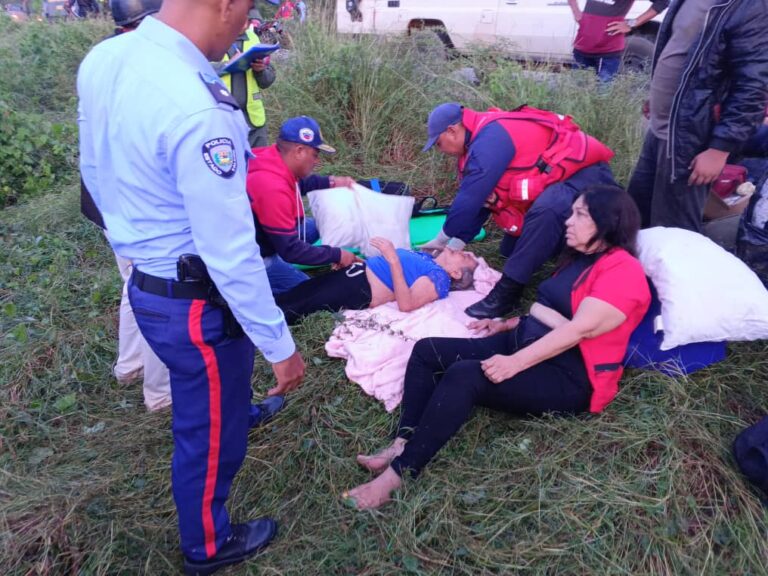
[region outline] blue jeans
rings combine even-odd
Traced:
[[[279,294],[287,291],[293,288],[299,284],[309,279],[309,276],[286,261],[276,254],[272,256],[264,257],[265,266],[268,278],[273,295]]]
[[[281,258],[279,255],[275,254],[264,258],[265,267],[270,285],[273,294],[279,294],[287,291],[310,278],[309,276]],[[315,242],[319,239],[319,233],[314,219],[310,218],[306,218],[306,241],[311,244]]]
[[[587,55],[574,50],[573,55],[577,67],[582,69],[593,68],[597,73],[598,79],[603,82],[611,82],[618,72],[621,64],[621,56],[612,56],[604,57]]]

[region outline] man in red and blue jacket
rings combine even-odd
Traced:
[[[255,157],[250,160],[248,168],[247,190],[256,225],[256,235],[273,294],[283,293],[309,278],[291,264],[349,266],[358,259],[351,251],[326,245],[314,246],[319,236],[313,220],[305,217],[302,197],[310,191],[354,184],[354,180],[349,177],[312,175],[321,152],[333,154],[336,150],[324,142],[318,124],[313,118],[303,116],[289,119],[282,124],[276,145],[253,149]]]
[[[506,121],[498,112],[478,112],[464,107],[457,103],[444,103],[433,109],[428,120],[428,139],[423,152],[435,146],[443,153],[459,160],[459,189],[440,234],[421,249],[441,249],[445,247],[461,250],[479,231],[492,212],[489,208],[489,199],[502,193],[502,183],[508,188],[516,170],[522,171],[530,159],[540,158],[548,146],[546,135],[531,122]],[[507,258],[501,279],[487,297],[466,310],[468,315],[478,318],[488,318],[504,316],[516,308],[525,286],[536,271],[561,249],[566,220],[571,212],[571,205],[586,188],[595,184],[616,184],[607,161],[595,161],[613,154],[591,137],[587,137],[598,155],[585,154],[582,163],[572,163],[570,177],[546,186],[533,202],[519,209],[519,226],[507,229],[499,250]]]

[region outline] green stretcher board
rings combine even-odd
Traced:
[[[426,243],[433,239],[441,230],[446,219],[446,215],[443,209],[437,209],[434,214],[429,214],[428,210],[423,213],[419,216],[411,218],[410,223],[410,235],[412,248],[416,249],[421,245]],[[293,264],[297,269],[306,270],[322,268],[325,266],[308,266],[297,264]],[[475,242],[483,240],[487,236],[484,227],[473,240]],[[315,243],[315,245],[322,245],[322,238]],[[354,253],[359,254],[358,249],[351,249]]]
[[[429,210],[424,211],[421,215],[410,220],[410,230],[411,244],[413,248],[417,247],[428,242],[437,236],[442,229],[447,216],[444,209],[437,208],[432,215]],[[476,242],[486,239],[486,229],[482,228],[472,241]]]

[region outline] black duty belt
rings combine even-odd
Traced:
[[[178,299],[202,299],[209,300],[211,296],[211,285],[203,281],[183,282],[156,277],[134,269],[132,277],[133,285],[145,292],[161,296]]]

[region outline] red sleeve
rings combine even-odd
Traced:
[[[263,178],[249,177],[246,182],[250,205],[260,228],[267,237],[279,256],[289,263],[312,265],[325,265],[339,262],[341,258],[341,248],[323,245],[313,246],[301,239],[297,226],[297,220],[304,212],[297,214],[296,196],[286,193],[285,187]]]
[[[249,176],[247,180],[247,190],[252,211],[261,226],[271,234],[295,234],[297,225],[296,200],[291,196],[286,194],[278,185],[265,179],[259,179]]]
[[[644,271],[639,261],[625,252],[615,254],[611,261],[606,261],[602,267],[598,270],[586,296],[598,299],[611,305],[623,312],[627,317],[631,317],[639,308],[647,308],[650,298],[650,292]]]

